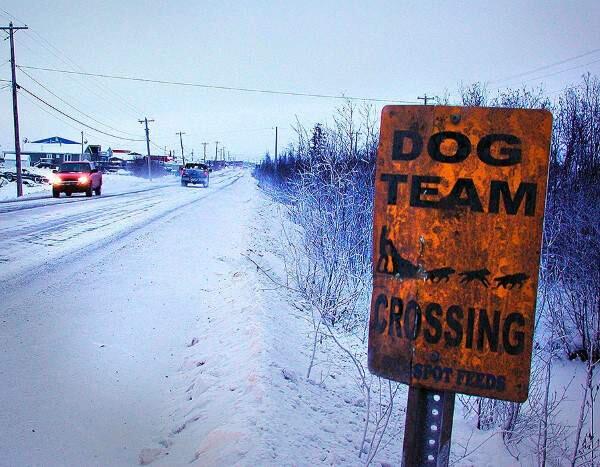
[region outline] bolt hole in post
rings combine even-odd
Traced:
[[[405,430],[403,460],[402,467],[413,467],[427,465],[434,465],[438,467],[448,466],[455,393],[435,391],[410,386]]]

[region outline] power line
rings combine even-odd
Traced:
[[[544,75],[534,78],[529,79],[522,82],[524,83],[541,79],[549,77],[569,71],[576,69],[581,67],[588,66],[595,63],[600,62],[600,58],[596,60],[592,61],[585,64],[575,66]]]
[[[20,65],[19,69],[32,69],[36,70],[60,73],[105,78],[168,85],[172,85],[190,87],[196,87],[206,89],[210,89],[256,93],[280,95],[285,95],[301,97],[307,97],[364,101],[379,102],[387,102],[413,104],[418,102],[393,99],[374,98],[310,93],[290,91],[282,91],[265,89],[234,87],[218,85],[210,85],[198,83],[185,82],[153,79],[137,77],[82,72],[52,68],[26,66]]]
[[[26,94],[22,94],[22,98],[23,97],[30,103],[45,113],[57,120],[61,122],[65,125],[77,131],[80,131],[80,127],[75,126],[67,120],[60,117],[44,107],[37,102]],[[108,141],[110,140],[105,140]]]
[[[23,97],[33,105],[54,118],[59,121],[75,130],[80,131],[80,128],[76,127],[66,120],[59,117],[48,110],[36,102],[35,100],[24,94]]]
[[[25,31],[25,35],[35,42],[63,63],[72,65],[79,70],[83,70],[79,65],[51,43],[35,30],[30,28]],[[92,83],[100,92],[104,92],[110,100],[118,104],[131,115],[135,115],[136,120],[139,113],[144,113],[113,90],[109,87],[97,82],[93,81]],[[99,94],[91,87],[78,80],[72,80],[102,100],[106,99]],[[116,129],[111,126],[101,122],[94,118],[92,120],[106,127],[124,134],[134,135],[125,131]],[[1,7],[0,11],[9,17],[25,25],[24,22]],[[67,102],[57,96],[46,88],[45,89],[66,104],[70,106]],[[152,141],[149,143],[159,148],[163,148]],[[36,52],[25,44],[22,44],[35,54]],[[83,115],[88,115],[81,111],[75,109]],[[33,36],[30,32],[34,34],[37,38]],[[26,73],[22,69],[21,72]],[[31,75],[27,75],[32,79]],[[108,95],[109,92],[112,96]]]
[[[80,132],[80,128],[73,125],[66,120],[59,117],[51,112],[40,105],[34,100],[25,94],[22,95],[31,103],[41,110],[51,116],[57,120],[74,129]],[[89,126],[84,124],[86,126],[93,131],[97,131],[105,135],[111,136],[116,138],[120,140],[123,138],[104,133]],[[155,143],[151,139],[150,144],[160,149],[164,149],[162,147]],[[4,79],[0,79],[0,82],[5,82],[9,83],[12,81]],[[21,86],[18,87],[27,92],[29,92]],[[72,117],[68,116],[71,120],[75,120]],[[7,87],[11,87],[8,84]],[[135,141],[140,141],[138,140],[132,140]]]
[[[21,23],[24,27],[25,26],[27,25],[22,21],[11,14],[7,11],[2,8],[0,8],[0,11],[4,13],[9,18]]]
[[[78,79],[74,76],[69,76],[73,83],[80,87],[88,93],[94,95],[102,101],[110,102],[112,105],[119,106],[121,110],[137,119],[138,112],[133,111],[134,107],[123,100],[114,97],[108,94],[108,92],[115,93],[107,87],[100,85],[100,83],[93,80],[87,83],[81,79]],[[25,36],[44,49],[44,58],[49,54],[57,58],[59,62],[68,66],[74,65],[76,68],[81,69],[75,62],[70,63],[61,57],[35,37],[30,34],[26,34]],[[40,55],[40,52],[31,47],[24,41],[19,40],[20,45],[26,48],[32,53],[36,55]]]
[[[25,31],[25,35],[31,39],[39,43],[42,47],[59,60],[64,63],[74,65],[78,70],[83,70],[79,65],[46,39],[39,33],[35,30],[29,27],[29,31]],[[93,83],[97,88],[104,91],[112,94],[123,104],[129,107],[130,111],[135,112],[136,117],[141,110],[136,107],[110,88],[104,87],[97,83]],[[25,25],[25,23],[1,7],[0,11],[9,17]],[[30,32],[36,35],[37,39],[30,34]],[[65,57],[63,58],[57,54],[61,54]]]
[[[140,142],[145,140],[143,139],[137,139],[127,138],[116,135],[100,130],[85,123],[67,114],[33,93],[28,90],[21,85],[19,85],[19,89],[23,90],[28,94],[44,104],[64,116],[76,122],[85,127],[97,132],[117,139],[129,141]]]
[[[97,89],[104,93],[106,97],[101,96],[90,87],[78,81],[74,81],[85,88],[93,94],[102,99],[108,98],[117,103],[131,115],[137,117],[142,111],[128,101],[110,88],[94,81],[91,82]],[[71,65],[80,70],[84,70],[79,65],[46,39],[34,29],[30,28],[25,32],[25,36],[32,40],[56,58],[61,62],[67,65]],[[0,7],[0,12],[3,12],[6,17],[11,18],[25,25],[25,23]],[[22,45],[35,54],[38,53],[20,41]],[[35,34],[35,38],[31,33]],[[109,92],[112,96],[108,96]]]
[[[526,75],[531,74],[556,66],[596,53],[600,51],[600,48],[597,48],[585,53],[575,56],[550,64],[546,65],[527,71],[508,77],[497,80],[491,81],[490,84],[495,84],[512,80]]]
[[[131,115],[135,115],[136,120],[138,112],[134,114],[130,109],[137,109],[135,107],[113,91],[108,87],[94,81],[91,83],[101,92],[105,90],[115,95],[117,99],[108,95],[101,95],[92,87],[87,85],[82,81],[73,79],[73,82],[76,83],[84,89],[97,97],[102,101],[109,99],[118,104]],[[77,68],[82,69],[79,65],[69,58],[65,56],[66,60],[49,48],[50,46],[59,53],[61,53],[59,49],[54,46],[34,30],[30,29],[24,31],[26,36],[37,43],[60,61],[68,65],[69,62]],[[116,129],[108,124],[103,123],[76,108],[75,110],[102,125],[124,134],[134,135],[125,131]],[[38,52],[30,47],[26,42],[18,41],[21,45],[34,54],[38,55]],[[4,11],[4,16],[13,18],[19,22],[25,24],[11,14],[0,8],[0,11]],[[44,88],[49,92],[69,106],[73,107],[48,89]],[[37,35],[40,40],[37,39],[28,32],[30,31]],[[23,70],[19,70],[32,79],[34,78]],[[151,141],[149,142],[159,148],[163,148]],[[49,47],[43,44],[41,41],[46,42]],[[38,81],[34,80],[39,85],[43,87]],[[128,108],[122,104],[128,105]]]
[[[157,148],[162,150],[163,148],[164,150],[164,147],[159,145],[155,143],[151,140],[150,139],[150,144]]]
[[[130,133],[120,130],[98,120],[92,116],[82,111],[65,100],[56,94],[47,87],[25,71],[21,70],[25,75],[53,96],[59,100],[72,109],[84,116],[99,124],[117,132],[132,136],[139,136],[132,133]]]
[[[35,41],[42,47],[64,64],[73,66],[82,72],[84,69],[71,59],[65,55],[56,47],[49,42],[33,29],[32,32],[40,39],[37,39],[30,34],[26,34],[29,38]],[[120,104],[122,109],[126,110],[131,115],[138,115],[136,114],[142,111],[139,109],[109,87],[94,81],[91,82],[101,93],[103,93],[116,103]],[[58,54],[62,54],[66,58],[63,58]],[[94,94],[98,95],[95,91]]]

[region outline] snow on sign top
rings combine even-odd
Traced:
[[[463,393],[513,401],[525,401],[528,394],[530,366],[552,119],[550,112],[539,110],[429,106],[388,106],[383,109],[376,170],[374,228],[374,279],[369,331],[369,369],[377,375],[418,387]]]

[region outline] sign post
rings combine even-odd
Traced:
[[[374,221],[374,277],[369,332],[369,369],[374,374],[410,385],[404,446],[404,465],[447,465],[448,460],[455,392],[519,402],[527,400],[530,366],[552,118],[550,112],[538,110],[436,106],[388,106],[383,109],[376,171]]]

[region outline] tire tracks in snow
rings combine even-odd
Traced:
[[[176,187],[180,183],[168,183],[155,186],[120,192],[104,194],[99,197],[87,197],[65,198],[54,199],[51,195],[47,195],[23,198],[16,200],[8,200],[0,201],[0,214],[4,214],[14,212],[33,209],[65,204],[69,205],[82,202],[98,202],[102,200],[117,197],[125,197],[137,194]],[[220,174],[219,180],[226,180],[231,178],[232,174]]]
[[[164,184],[164,185],[146,188],[123,192],[104,194],[99,197],[90,197],[64,198],[55,200],[52,196],[35,197],[31,198],[16,200],[0,201],[0,214],[46,207],[63,204],[72,204],[82,202],[92,202],[115,197],[122,197],[152,191],[168,188],[175,186],[174,184]]]
[[[232,185],[246,174],[238,172],[222,180],[225,182],[209,192],[202,194],[184,202],[160,211],[141,221],[127,226],[100,239],[94,238],[92,244],[85,245],[85,255],[89,255],[108,246],[112,243],[119,241],[140,230],[164,219],[180,210],[185,208],[203,199],[213,196]],[[21,287],[28,287],[32,281],[41,276],[47,275],[60,270],[66,265],[80,258],[82,254],[82,245],[78,244],[76,248],[70,250],[60,250],[55,258],[48,258],[41,264],[29,264],[22,270],[2,278],[0,290],[3,296],[8,296],[8,291],[17,289]],[[6,262],[0,262],[0,264],[6,264]],[[108,224],[112,223],[109,218]]]

